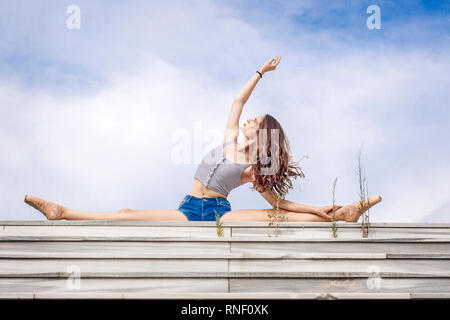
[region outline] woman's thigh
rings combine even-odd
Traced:
[[[189,221],[185,214],[179,210],[173,209],[161,209],[139,210],[134,210],[130,210],[133,217],[137,220],[142,220],[165,221]]]

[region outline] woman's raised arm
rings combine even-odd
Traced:
[[[233,102],[231,110],[227,121],[224,142],[227,142],[232,140],[237,141],[239,133],[239,122],[242,112],[243,107],[261,77],[256,71],[255,73],[245,86],[241,90],[235,98]],[[275,69],[280,62],[281,56],[277,56],[276,58],[273,58],[266,62],[259,70],[260,73],[263,74],[268,71],[276,70]]]

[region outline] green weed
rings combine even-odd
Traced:
[[[224,231],[223,224],[220,220],[220,214],[214,210],[215,214],[216,222],[216,228],[218,237],[224,237]]]

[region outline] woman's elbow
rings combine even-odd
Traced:
[[[233,102],[234,103],[243,104],[241,105],[245,104],[245,100],[244,97],[238,96],[236,96]]]

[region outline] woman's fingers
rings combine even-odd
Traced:
[[[275,60],[274,58],[275,62],[275,64],[273,66],[275,69],[278,64],[279,64],[281,57],[282,56],[277,56]]]
[[[271,59],[267,61],[263,68],[267,71],[271,71],[275,69],[277,65],[278,65],[281,58],[281,56],[276,56],[276,57]]]
[[[327,214],[324,214],[323,217],[330,221],[332,221],[332,217]]]
[[[327,213],[323,211],[319,211],[318,214],[320,216],[327,219],[327,220],[331,221],[332,220],[332,216],[331,218]]]

